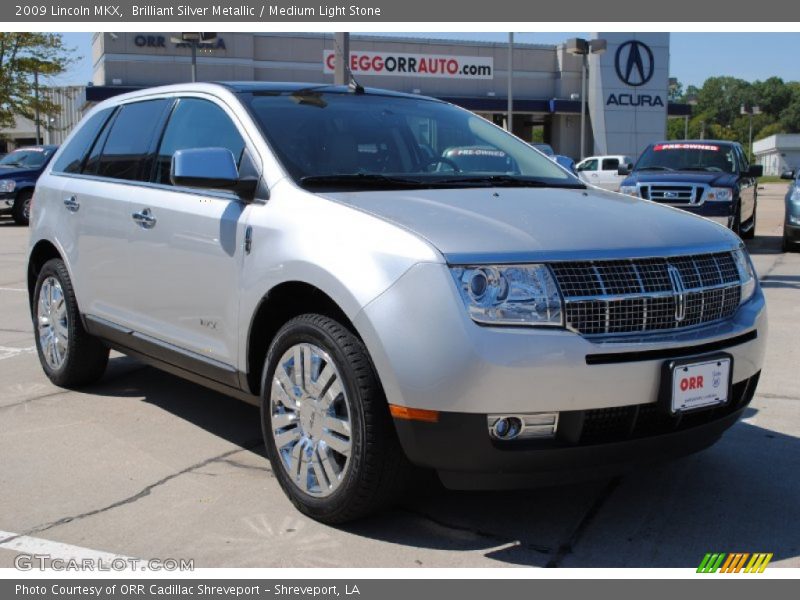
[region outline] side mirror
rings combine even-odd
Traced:
[[[755,177],[755,178],[763,176],[763,165],[751,165],[748,170],[744,175],[750,177]]]
[[[780,178],[786,180],[794,180],[795,172],[794,170],[788,170],[781,173]]]
[[[225,148],[210,147],[177,150],[172,158],[170,170],[170,179],[173,185],[190,187],[227,190],[234,192],[245,198],[251,198],[257,186],[257,179],[253,178],[241,179],[239,173],[233,153]]]
[[[630,174],[632,170],[632,165],[619,165],[617,170],[617,174],[621,176],[626,176]]]

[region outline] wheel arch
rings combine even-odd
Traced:
[[[42,267],[50,260],[55,259],[59,259],[64,260],[62,254],[52,241],[45,239],[41,239],[32,248],[29,255],[27,270],[27,284],[29,300],[29,306],[33,307],[33,298],[37,279]]]
[[[253,395],[260,395],[261,380],[267,351],[279,329],[290,319],[302,314],[313,313],[324,315],[337,321],[360,339],[361,337],[353,323],[344,310],[332,297],[318,287],[305,281],[293,280],[279,283],[261,298],[251,319],[246,342],[246,386]]]

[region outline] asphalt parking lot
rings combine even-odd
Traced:
[[[700,454],[614,479],[564,487],[520,492],[460,493],[430,490],[389,512],[343,528],[328,528],[298,514],[281,492],[264,455],[256,409],[113,353],[106,377],[90,389],[75,393],[54,387],[42,373],[34,349],[24,281],[28,230],[0,220],[0,567],[11,567],[19,551],[71,555],[194,559],[196,567],[488,567],[523,566],[606,567],[696,567],[706,552],[773,552],[772,566],[800,567],[800,522],[797,518],[800,476],[800,253],[784,254],[780,249],[785,185],[769,184],[761,191],[757,236],[749,245],[768,299],[770,330],[767,357],[758,392],[746,415],[718,444]]]

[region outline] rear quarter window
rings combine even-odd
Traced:
[[[52,171],[66,173],[80,173],[86,155],[93,144],[97,136],[115,109],[111,107],[95,113],[80,124],[78,130],[64,149],[54,164]]]

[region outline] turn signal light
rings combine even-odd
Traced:
[[[419,421],[433,423],[438,422],[439,418],[439,412],[434,410],[419,409],[390,404],[389,406],[392,417],[398,419]]]

